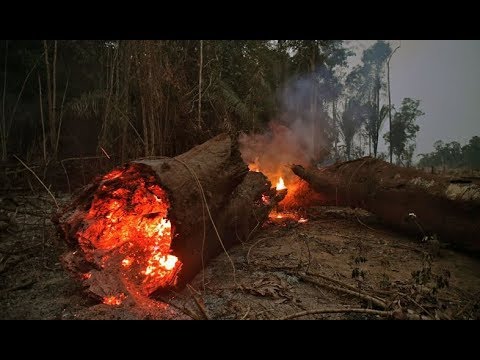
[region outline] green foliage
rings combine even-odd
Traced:
[[[5,102],[6,115],[1,122],[0,131],[3,155],[4,143],[8,154],[41,154],[43,139],[41,104],[44,122],[48,159],[80,156],[101,155],[100,146],[123,161],[140,156],[175,155],[221,132],[261,132],[268,122],[283,115],[285,98],[280,96],[288,86],[298,80],[307,94],[287,114],[289,118],[313,122],[315,151],[335,145],[335,154],[343,154],[348,158],[364,155],[367,143],[373,147],[373,155],[377,155],[378,137],[389,109],[383,102],[385,63],[391,52],[391,46],[386,41],[378,41],[362,53],[362,64],[346,74],[347,58],[354,54],[339,40],[239,40],[233,41],[203,40],[200,58],[200,41],[190,40],[73,40],[21,41],[0,42],[1,81],[6,60],[7,70]],[[409,119],[412,115],[407,110],[413,104],[405,104],[395,116],[396,148],[408,165],[414,126]],[[464,148],[470,163],[475,164],[477,144],[473,143]],[[49,95],[57,99],[54,105]],[[14,111],[17,100],[19,111]]]
[[[346,157],[349,161],[351,155],[353,139],[355,135],[360,129],[362,125],[367,114],[367,110],[364,106],[360,105],[358,101],[354,99],[349,99],[346,104],[344,112],[342,113],[341,120],[339,126],[345,145],[345,151]]]
[[[389,132],[384,135],[384,138],[386,142],[392,149],[397,160],[397,164],[401,164],[407,162],[411,163],[411,159],[415,146],[415,142],[416,135],[420,128],[417,124],[415,124],[416,119],[425,114],[419,108],[420,104],[420,100],[416,100],[409,98],[404,98],[400,107],[400,111],[396,112],[392,121],[392,127]]]
[[[462,147],[459,143],[455,141],[448,143],[444,143],[443,141],[439,140],[434,143],[435,151],[425,154],[419,154],[421,158],[418,164],[419,167],[434,167],[457,168],[467,167],[471,169],[480,169],[480,137],[474,135],[465,146]]]
[[[356,256],[354,260],[355,264],[359,264],[364,263],[368,260],[363,256]]]
[[[277,109],[276,92],[289,75],[291,61],[288,47],[274,46],[270,41],[203,41],[202,94],[200,100],[199,81],[199,41],[119,41],[115,40],[97,41],[57,41],[57,55],[53,51],[54,40],[47,43],[49,54],[50,77],[55,77],[55,89],[56,105],[53,111],[47,97],[47,80],[43,41],[9,41],[7,53],[5,41],[0,44],[0,65],[4,66],[5,54],[7,61],[6,113],[8,119],[25,76],[36,62],[37,67],[27,83],[19,108],[25,109],[31,103],[30,128],[20,121],[12,121],[14,133],[34,147],[42,143],[42,133],[38,78],[41,82],[43,114],[45,119],[46,135],[53,131],[60,131],[60,156],[94,155],[102,147],[127,158],[145,155],[174,155],[220,132],[259,129],[273,117]],[[8,153],[17,152],[17,140],[4,134],[2,125],[1,138],[8,142]],[[79,147],[84,142],[84,150],[72,149],[66,130],[78,136]],[[81,137],[84,132],[92,139],[98,138],[98,146],[87,146],[87,141]],[[55,129],[50,129],[49,111],[56,113]],[[201,126],[197,124],[198,101],[202,101]],[[55,60],[55,75],[52,68],[54,60]],[[60,129],[61,116],[64,130]],[[28,135],[26,129],[34,129]]]
[[[470,139],[469,143],[462,148],[462,152],[464,155],[467,164],[470,168],[475,169],[480,169],[480,138],[479,136],[475,136]]]
[[[385,120],[388,114],[388,106],[384,105],[379,109],[377,104],[370,102],[365,105],[367,110],[367,115],[366,119],[365,128],[372,141],[373,145],[374,156],[377,157],[378,141],[380,131]]]
[[[352,271],[352,275],[350,276],[354,279],[357,279],[363,281],[366,275],[366,272],[363,270],[357,267],[355,267]]]
[[[389,161],[387,160],[388,158],[388,154],[384,153],[385,152],[381,152],[377,154],[377,158],[384,161]]]
[[[441,269],[440,274],[434,273],[432,269],[432,259],[430,255],[426,255],[423,261],[422,268],[418,270],[413,271],[411,274],[414,286],[418,290],[423,289],[423,293],[433,302],[437,302],[436,296],[438,291],[449,287],[451,274],[448,269]]]
[[[379,284],[381,289],[389,289],[391,285],[391,281],[389,276],[385,273],[383,273],[382,276],[381,280]]]
[[[367,115],[364,119],[364,125],[373,147],[373,153],[375,157],[377,156],[378,142],[380,132],[389,110],[388,106],[381,104],[381,92],[385,85],[384,77],[385,73],[385,65],[388,58],[392,51],[390,45],[384,41],[378,41],[369,48],[365,50],[362,56],[362,60],[363,64],[356,66],[347,77],[346,81],[348,93],[360,103],[364,104]]]

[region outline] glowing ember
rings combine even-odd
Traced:
[[[161,258],[159,262],[161,266],[165,268],[167,270],[171,270],[175,267],[176,261],[177,263],[178,258],[172,255],[167,255],[165,258],[165,256]]]
[[[85,281],[86,280],[90,278],[92,274],[90,273],[84,273],[83,275],[82,273],[82,277]]]
[[[156,182],[155,177],[140,173],[139,169],[133,165],[122,170],[115,170],[103,177],[103,181],[96,192],[90,209],[85,221],[86,226],[77,233],[79,243],[91,261],[97,261],[101,254],[101,268],[110,268],[112,272],[118,273],[127,288],[132,286],[145,295],[149,295],[154,291],[161,288],[176,285],[177,275],[182,266],[177,257],[171,254],[172,228],[171,222],[167,218],[168,211],[170,206],[166,192]],[[117,305],[118,297],[104,297],[104,304]]]
[[[285,210],[279,211],[278,209],[276,210],[272,210],[269,215],[269,219],[274,222],[277,223],[286,223],[293,222],[304,223],[308,221],[308,220],[300,215],[297,211],[293,211]]]
[[[128,267],[132,265],[133,259],[129,257],[128,257],[122,260],[122,266],[124,267]]]
[[[282,177],[280,177],[276,185],[276,189],[277,191],[281,190],[286,189],[286,187],[284,183],[284,181]]]
[[[254,162],[249,164],[248,166],[250,171],[260,172],[259,158],[257,157],[256,156]]]
[[[270,203],[270,197],[268,195],[262,194],[262,201],[265,205],[269,205]]]
[[[103,303],[107,305],[118,306],[119,306],[126,297],[125,294],[122,293],[118,296],[113,296],[104,297],[103,299]]]
[[[152,276],[165,276],[165,273],[175,268],[178,258],[172,255],[170,255],[159,257],[159,254],[155,254],[149,261],[149,264],[144,272],[145,275]]]

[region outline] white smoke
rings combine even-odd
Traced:
[[[291,172],[287,165],[296,164],[307,166],[328,153],[329,144],[326,140],[325,131],[329,120],[327,112],[323,108],[326,103],[324,99],[331,97],[326,89],[330,88],[324,84],[331,80],[324,70],[319,70],[313,74],[296,78],[288,82],[279,93],[280,107],[280,113],[276,120],[270,122],[266,131],[261,134],[242,134],[239,138],[240,148],[244,161],[250,164],[254,164],[270,178],[281,176],[290,176]]]

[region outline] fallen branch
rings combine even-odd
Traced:
[[[356,292],[359,292],[360,290],[356,288],[355,287],[340,281],[324,275],[316,273],[310,272],[306,272],[306,275],[318,277],[327,281],[333,282],[334,283],[338,285],[346,288]]]
[[[33,279],[28,279],[12,287],[0,290],[0,296],[2,296],[10,292],[20,290],[26,289],[30,287],[34,284],[35,284],[37,280]]]
[[[11,251],[4,249],[0,249],[0,253],[2,253],[10,256],[11,255],[17,255],[21,253],[27,252],[29,250],[42,246],[42,245],[43,244],[39,243],[37,244],[20,249],[19,250]]]
[[[32,169],[27,166],[22,160],[15,155],[13,155],[25,168],[31,172],[40,183],[46,190],[52,198],[58,210],[59,209],[60,209],[58,204],[54,196],[48,188],[43,182]]]
[[[408,295],[406,295],[407,299],[409,300],[419,308],[423,311],[431,318],[436,318],[433,315],[420,304],[411,297]],[[451,320],[450,318],[449,320]]]
[[[0,274],[4,272],[11,267],[25,260],[27,258],[24,256],[20,256],[16,258],[14,257],[10,257],[10,255],[6,255],[6,256],[1,258],[0,261]]]
[[[200,311],[204,320],[210,320],[210,319],[206,311],[205,307],[197,297],[195,294],[196,292],[198,293],[191,285],[187,284],[187,286],[189,289],[191,293],[191,295]]]
[[[185,314],[194,320],[202,320],[202,318],[192,310],[185,306],[182,311]]]
[[[307,274],[309,269],[310,268],[312,256],[311,253],[310,248],[306,239],[307,238],[302,238],[302,239],[304,242],[307,248],[308,252],[308,263],[305,271],[306,271]]]
[[[245,314],[240,320],[245,320],[249,313],[251,309],[251,307],[249,306],[246,313]]]
[[[277,320],[287,320],[305,316],[310,315],[318,314],[339,313],[362,313],[376,315],[386,317],[392,317],[394,313],[393,311],[385,311],[369,309],[359,308],[327,308],[323,309],[319,309],[299,312],[294,314],[288,315]]]
[[[250,265],[250,261],[249,256],[250,258],[250,253],[253,248],[254,247],[262,241],[268,239],[273,238],[271,237],[264,237],[266,238],[261,238],[257,240],[254,244],[251,245],[247,253],[246,260],[247,260],[247,264]]]
[[[307,276],[297,274],[302,280],[306,281],[321,287],[351,295],[356,297],[370,302],[380,308],[385,309],[388,307],[384,301],[379,299],[363,293],[357,290],[351,290],[344,287],[335,286],[320,282]]]
[[[77,157],[67,158],[60,161],[60,164],[64,171],[67,181],[68,188],[70,193],[71,193],[71,187],[69,178],[67,170],[65,166],[64,162],[77,160],[81,160],[83,165],[83,160],[102,159],[104,159],[104,156],[93,156],[89,157]]]
[[[358,218],[359,217],[355,215],[357,221],[362,225],[372,231],[376,232],[379,231],[369,226],[363,222]]]
[[[14,211],[16,211],[16,214],[23,215],[29,215],[35,217],[41,218],[45,218],[46,217],[45,212],[37,212],[25,210],[18,210],[18,208]],[[13,213],[13,210],[12,211]]]

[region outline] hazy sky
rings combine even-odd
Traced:
[[[458,141],[463,145],[474,135],[480,136],[480,41],[476,40],[404,40],[400,41],[389,41],[393,46],[402,45],[393,56],[390,63],[391,69],[391,87],[392,101],[398,109],[403,97],[409,97],[421,100],[421,108],[426,114],[417,120],[420,130],[417,136],[417,154],[433,151],[433,144],[436,140],[451,141]],[[359,50],[371,45],[374,41],[366,40],[351,41],[352,48]],[[380,151],[387,151],[382,137],[379,145]],[[382,130],[388,131],[388,120]]]

